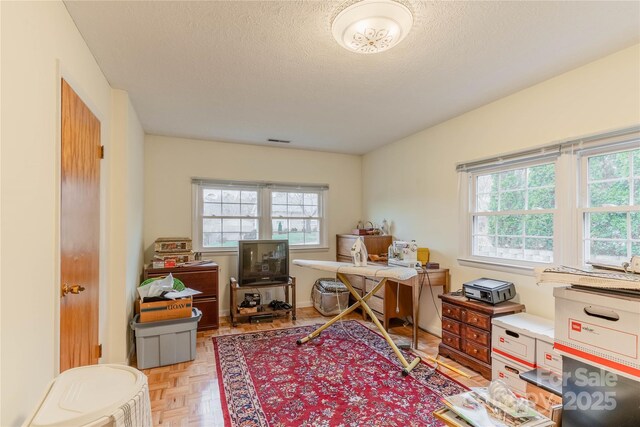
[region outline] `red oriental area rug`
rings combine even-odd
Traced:
[[[383,337],[356,321],[346,321],[332,326],[311,342],[298,346],[295,341],[311,332],[317,327],[311,326],[217,337],[213,337],[225,425],[247,427],[268,426],[273,427],[296,426],[348,427],[361,426],[438,426],[442,424],[432,416],[432,411],[442,406],[440,398],[466,391],[465,387],[439,372],[433,372],[429,365],[421,363],[406,377],[401,376],[401,365]],[[411,360],[411,355],[406,352],[406,359]]]

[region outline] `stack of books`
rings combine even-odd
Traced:
[[[434,412],[435,416],[450,426],[497,427],[543,427],[556,425],[553,421],[535,410],[526,404],[508,406],[491,398],[487,389],[483,387],[476,387],[470,391],[441,399],[446,407]]]

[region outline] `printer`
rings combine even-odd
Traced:
[[[463,284],[463,293],[466,298],[489,303],[494,305],[514,298],[516,294],[514,283],[487,278],[480,278]]]

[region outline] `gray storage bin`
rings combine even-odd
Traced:
[[[145,323],[138,323],[139,315],[135,316],[130,323],[131,328],[135,331],[137,358],[137,365],[138,369],[144,369],[173,364],[196,359],[196,333],[197,325],[202,316],[202,312],[196,308],[192,308],[192,317]]]
[[[334,280],[333,278],[323,278],[317,280],[312,290],[312,299],[314,306],[324,316],[335,315],[346,309],[349,305],[349,295],[350,293],[347,288],[342,282]]]

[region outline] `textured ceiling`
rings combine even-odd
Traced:
[[[127,91],[147,133],[245,143],[279,145],[265,142],[269,138],[291,140],[289,147],[349,153],[363,153],[639,42],[640,38],[640,2],[428,2],[408,1],[415,13],[415,25],[404,41],[393,49],[377,55],[358,55],[341,48],[331,36],[330,18],[342,2],[313,1],[103,2],[65,1],[71,15],[112,86]]]

